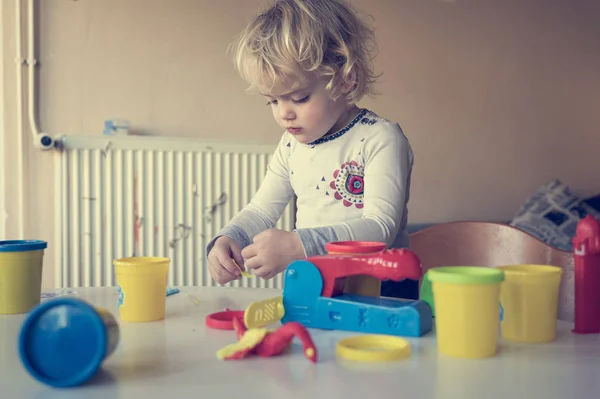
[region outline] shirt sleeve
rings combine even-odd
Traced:
[[[384,122],[388,125],[370,135],[365,142],[363,153],[364,157],[364,205],[362,217],[338,224],[314,228],[306,228],[294,230],[300,235],[307,257],[325,254],[325,246],[327,242],[336,241],[374,241],[385,242],[388,246],[393,243],[401,225],[406,218],[405,211],[409,197],[409,190],[413,161],[413,153],[408,140],[398,125]]]
[[[271,158],[263,181],[248,205],[241,210],[208,244],[206,254],[210,252],[217,238],[224,235],[230,237],[243,248],[251,243],[252,238],[257,234],[267,229],[275,227],[278,220],[293,196],[288,170],[288,158],[290,149],[287,145],[289,141],[284,133]]]

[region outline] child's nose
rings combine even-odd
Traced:
[[[282,106],[281,108],[280,106],[280,115],[282,119],[287,121],[295,119],[295,114],[293,110],[289,107]]]

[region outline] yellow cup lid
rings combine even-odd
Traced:
[[[510,265],[498,266],[498,269],[503,270],[505,274],[505,280],[508,281],[525,283],[526,282],[532,283],[551,282],[560,282],[562,274],[562,270],[560,267],[548,265],[533,265],[524,264],[520,265]]]
[[[113,261],[114,266],[115,265],[128,267],[139,266],[143,266],[161,264],[170,262],[170,258],[165,257],[145,256],[134,256],[130,257],[120,258]]]
[[[336,354],[340,357],[349,360],[365,362],[373,362],[397,360],[409,357],[411,353],[411,346],[409,342],[399,337],[384,335],[358,335],[342,339],[336,343]]]
[[[459,284],[496,284],[504,281],[504,271],[497,268],[473,266],[447,266],[443,267],[435,267],[428,270],[427,274],[430,281],[435,282]]]

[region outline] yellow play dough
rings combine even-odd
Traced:
[[[217,351],[217,358],[222,360],[227,358],[241,351],[254,348],[256,346],[262,341],[268,332],[268,329],[259,328],[261,329],[253,329],[247,330],[238,342],[229,345]]]

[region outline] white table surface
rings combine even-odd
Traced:
[[[319,363],[313,364],[304,357],[299,342],[294,339],[291,352],[278,357],[268,358],[251,357],[243,360],[223,361],[216,358],[216,350],[236,341],[234,332],[208,329],[203,322],[207,314],[226,309],[244,309],[251,302],[280,294],[278,290],[242,288],[206,288],[182,287],[180,293],[167,297],[167,317],[163,321],[148,323],[120,323],[121,339],[116,351],[105,362],[100,372],[87,385],[65,389],[51,388],[37,382],[23,368],[17,353],[17,338],[24,315],[0,315],[0,398],[132,398],[140,394],[144,399],[159,398],[214,398],[218,395],[225,398],[378,398],[407,398],[492,399],[497,398],[592,399],[600,396],[600,335],[573,335],[570,323],[559,322],[559,338],[551,344],[530,345],[501,342],[501,352],[494,358],[479,360],[454,359],[438,353],[433,332],[422,338],[410,339],[413,351],[411,358],[391,363],[368,365],[335,359],[335,344],[338,339],[355,333],[311,330],[319,354]],[[118,318],[116,288],[77,288],[72,295],[108,309]],[[197,305],[186,294],[200,299]]]

